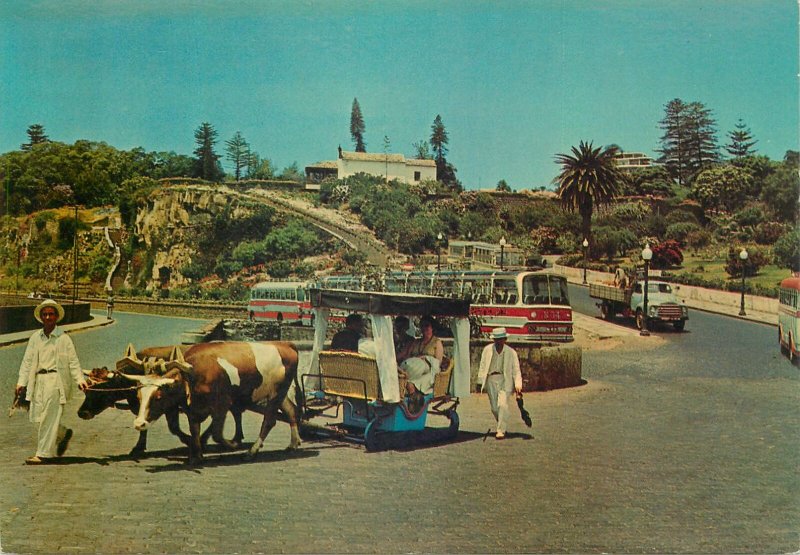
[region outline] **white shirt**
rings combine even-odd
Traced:
[[[39,358],[37,371],[42,369],[49,370],[56,369],[57,359],[56,345],[57,339],[57,335],[51,331],[50,337],[46,336],[43,330],[38,332],[40,336],[37,346],[39,353]]]

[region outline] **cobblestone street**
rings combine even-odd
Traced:
[[[493,424],[486,397],[474,394],[459,407],[462,431],[456,443],[371,453],[358,446],[335,442],[305,442],[299,451],[288,453],[288,426],[279,422],[255,461],[243,462],[239,453],[211,452],[204,467],[191,469],[184,466],[185,451],[167,431],[163,418],[150,433],[150,455],[135,461],[125,455],[136,440],[130,412],[108,411],[90,421],[79,421],[73,400],[64,421],[77,433],[60,465],[27,468],[22,464],[34,443],[32,427],[22,414],[5,420],[0,437],[5,448],[0,462],[2,550],[13,553],[109,553],[550,552],[680,553],[787,552],[797,549],[800,517],[797,471],[798,405],[796,383],[785,380],[669,379],[642,371],[640,350],[624,346],[615,351],[613,364],[602,351],[585,353],[587,386],[524,396],[535,422],[530,432],[515,413],[511,433],[505,442],[483,435]],[[244,418],[246,440],[255,439],[261,418],[248,413]]]

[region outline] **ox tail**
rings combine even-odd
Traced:
[[[296,370],[294,377],[295,393],[295,397],[294,402],[296,409],[296,418],[298,426],[303,419],[305,401],[304,397],[303,392],[300,385],[298,376],[298,372]]]

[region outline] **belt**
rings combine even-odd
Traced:
[[[55,369],[41,369],[36,373],[39,374],[45,374],[54,373],[58,371]]]

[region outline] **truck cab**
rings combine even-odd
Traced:
[[[671,284],[663,281],[649,281],[647,294],[648,300],[647,316],[650,321],[660,321],[672,324],[676,330],[680,331],[684,329],[686,320],[688,320],[688,309],[684,304],[680,303],[673,292]],[[635,315],[637,327],[642,329],[644,325],[644,281],[635,281],[630,299],[630,310]]]

